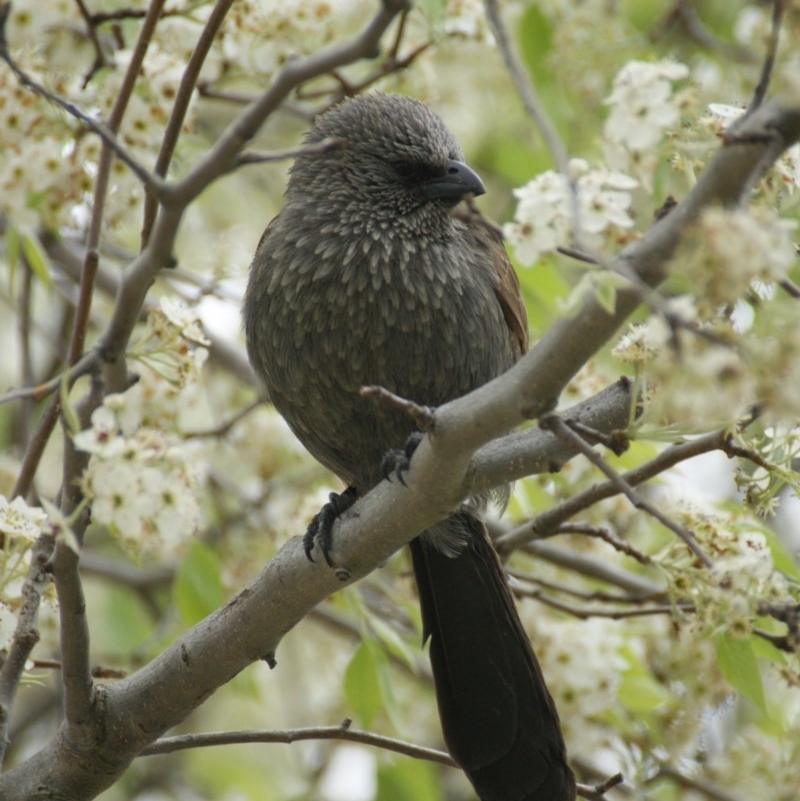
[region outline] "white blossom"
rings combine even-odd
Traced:
[[[654,146],[659,142],[665,130],[678,120],[679,112],[674,100],[673,83],[689,76],[689,68],[682,64],[666,61],[655,63],[631,61],[616,74],[611,93],[605,102],[611,107],[604,129],[605,137],[610,141],[624,144],[634,151],[641,151]]]
[[[47,518],[45,513],[41,508],[29,506],[21,496],[15,497],[10,503],[5,496],[0,495],[0,533],[9,538],[32,542],[38,537]]]
[[[573,228],[573,205],[568,183],[564,176],[554,171],[547,171],[513,192],[518,200],[513,222],[504,225],[504,234],[513,246],[519,263],[532,265],[541,255],[567,243]],[[634,224],[629,212],[632,201],[630,192],[638,183],[628,175],[599,168],[593,170],[584,159],[574,159],[569,163],[570,174],[576,186],[579,218],[582,233],[594,246],[602,243],[599,235],[631,228]]]
[[[765,287],[783,279],[794,265],[797,257],[792,235],[796,226],[795,221],[780,217],[771,209],[757,208],[750,211],[725,209],[714,207],[705,210],[693,227],[688,230],[686,238],[673,262],[674,274],[683,276],[691,284],[693,293],[711,308],[734,303],[755,286],[760,295],[764,295]]]
[[[92,428],[74,435],[75,446],[93,454],[83,477],[83,489],[92,503],[92,520],[105,525],[130,549],[136,552],[157,550],[173,552],[196,530],[200,515],[200,506],[196,493],[198,466],[194,461],[189,447],[173,433],[143,423],[142,391],[141,382],[123,394],[108,396],[92,416]]]

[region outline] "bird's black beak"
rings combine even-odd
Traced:
[[[468,165],[456,160],[449,160],[444,172],[423,182],[420,187],[426,198],[433,199],[444,199],[456,202],[469,195],[480,195],[485,193],[485,187],[479,176]]]

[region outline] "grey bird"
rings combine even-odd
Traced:
[[[406,97],[372,94],[348,100],[322,114],[304,140],[309,145],[333,138],[342,144],[334,150],[299,155],[291,169],[284,206],[263,234],[252,263],[243,312],[249,358],[275,406],[310,453],[348,485],[312,522],[305,543],[310,558],[316,536],[327,560],[334,518],[384,478],[387,471],[406,467],[397,452],[414,432],[410,419],[399,410],[359,395],[361,386],[378,385],[420,404],[435,406],[465,394],[507,370],[527,349],[527,319],[516,276],[495,230],[457,204],[465,198],[485,192],[479,176],[465,164],[460,147],[441,120],[428,106]],[[472,499],[447,519],[419,535],[410,545],[445,742],[483,801],[572,801],[576,792],[556,711],[479,512],[486,499]],[[385,454],[395,454],[388,469]]]

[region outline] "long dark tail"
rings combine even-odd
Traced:
[[[500,563],[482,521],[464,512],[458,514],[458,525],[469,533],[469,544],[458,557],[446,556],[421,537],[411,542],[412,560],[420,598],[425,637],[430,639],[430,653],[442,728],[451,755],[462,767],[482,801],[574,801],[576,784],[567,763],[557,712],[528,639],[520,621]]]

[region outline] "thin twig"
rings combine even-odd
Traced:
[[[695,605],[689,602],[649,605],[645,605],[630,609],[617,609],[586,607],[579,607],[560,600],[539,590],[520,588],[515,588],[515,595],[536,600],[550,607],[566,613],[578,619],[585,620],[593,618],[603,618],[617,620],[658,615],[670,615],[677,610],[688,612],[695,612]]]
[[[86,24],[87,34],[91,42],[95,52],[95,57],[91,66],[85,75],[81,83],[81,88],[85,89],[96,72],[103,67],[108,66],[108,62],[102,44],[98,35],[96,26],[91,13],[86,6],[85,0],[75,0],[78,9]]]
[[[635,559],[637,561],[644,565],[652,564],[653,561],[651,557],[635,548],[631,545],[615,536],[608,528],[577,523],[565,523],[558,527],[557,533],[562,534],[578,534],[593,537],[601,540],[609,544],[616,550]]]
[[[597,503],[620,493],[620,484],[610,481],[589,488],[544,512],[528,523],[500,537],[494,545],[503,552],[507,552],[530,540],[532,536],[547,537],[557,532],[561,524],[579,512]],[[635,486],[649,480],[679,463],[699,455],[716,450],[726,450],[730,438],[726,429],[672,445],[651,460],[623,474],[622,479],[628,486]]]
[[[674,781],[682,788],[699,792],[714,801],[745,801],[742,797],[732,795],[722,788],[702,778],[689,776],[672,766],[665,764],[651,777],[647,780],[647,784],[653,784],[660,778],[665,777]]]
[[[586,785],[577,783],[577,794],[588,801],[604,801],[606,793],[613,788],[623,784],[624,780],[622,773],[617,773],[597,785]]]
[[[625,479],[605,462],[581,436],[571,429],[569,424],[556,415],[552,414],[540,419],[540,425],[576,447],[611,480],[636,508],[645,512],[660,522],[674,533],[681,539],[704,566],[710,567],[714,564],[709,557],[700,548],[693,534],[668,518],[650,503],[643,499]]]
[[[90,352],[79,360],[75,365],[64,373],[60,373],[46,382],[30,387],[22,387],[10,390],[0,395],[0,405],[17,400],[28,399],[35,401],[39,401],[51,395],[57,391],[62,382],[66,380],[71,385],[76,380],[94,370],[99,362],[98,354]]]
[[[446,752],[428,748],[370,732],[350,728],[350,720],[345,720],[340,726],[311,727],[302,729],[261,731],[251,730],[183,735],[161,738],[141,752],[140,756],[149,756],[169,753],[190,748],[251,743],[291,743],[308,740],[340,740],[365,744],[420,759],[456,767],[456,763]]]
[[[418,431],[426,432],[432,429],[434,425],[434,411],[431,407],[420,405],[413,401],[404,398],[380,386],[362,386],[358,393],[363,397],[372,399],[377,402],[386,403],[407,415],[414,423]]]
[[[154,170],[155,174],[161,178],[165,177],[179,138],[192,96],[199,78],[200,71],[222,23],[234,0],[217,0],[199,36],[182,76],[162,139]],[[147,190],[145,199],[141,240],[143,246],[149,237],[155,217],[159,198],[158,194]]]
[[[707,49],[717,51],[728,58],[749,63],[756,62],[756,56],[747,49],[737,43],[723,40],[716,36],[703,24],[694,7],[694,0],[677,0],[650,32],[649,37],[651,41],[657,41],[673,24],[681,24],[686,32],[698,43]]]
[[[63,542],[57,542],[52,562],[54,581],[59,601],[60,636],[65,719],[70,725],[85,725],[92,715],[94,708],[94,686],[89,661],[89,631],[84,593],[78,569],[79,556]],[[80,282],[79,296],[68,350],[67,367],[77,363],[83,354],[99,262],[99,248],[113,156],[122,157],[113,142],[103,139],[93,197],[92,210]],[[143,64],[164,4],[164,0],[151,0],[107,121],[106,131],[116,138]],[[60,502],[62,514],[69,517],[83,501],[79,480],[88,462],[89,455],[76,449],[65,426],[64,436],[63,481]],[[88,392],[79,404],[82,427],[87,425],[92,412],[102,401],[104,388],[96,374]],[[73,531],[81,543],[88,517],[73,524]]]
[[[226,420],[215,427],[200,431],[187,431],[182,435],[187,439],[218,438],[223,437],[228,434],[231,429],[258,407],[262,405],[263,401],[259,398],[244,406]]]
[[[800,287],[790,279],[784,278],[778,282],[779,286],[791,297],[796,299],[800,299]]]
[[[767,43],[767,51],[765,55],[760,76],[745,115],[749,115],[762,105],[768,90],[777,54],[782,19],[785,7],[785,0],[773,0],[773,11],[770,32]]]
[[[38,613],[43,592],[50,582],[50,574],[47,564],[52,548],[52,538],[47,535],[42,535],[32,549],[31,558],[31,565],[22,588],[22,604],[18,613],[15,631],[5,660],[0,671],[0,766],[9,742],[7,734],[12,705],[29,656],[33,648],[39,640],[37,625]]]

